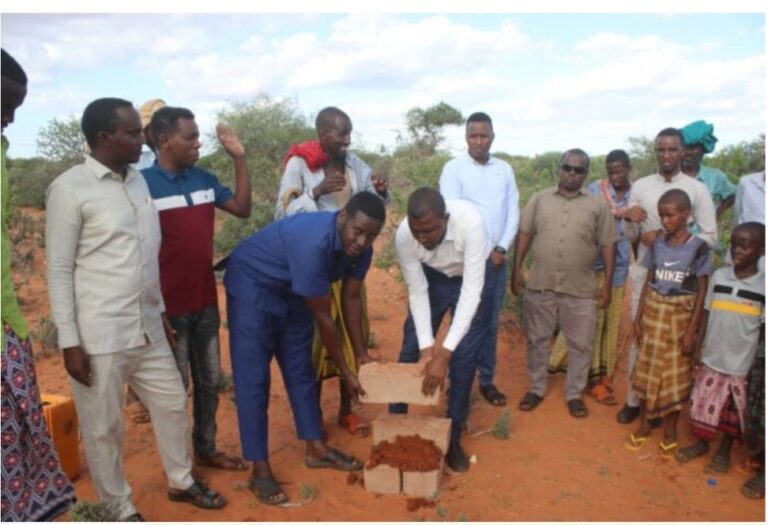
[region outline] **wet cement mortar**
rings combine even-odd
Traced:
[[[405,472],[427,472],[437,470],[440,466],[442,455],[440,450],[433,441],[424,439],[417,435],[396,435],[394,442],[384,441],[373,447],[371,453],[367,468],[373,468],[382,463]]]

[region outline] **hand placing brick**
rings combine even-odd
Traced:
[[[424,364],[393,363],[379,363],[375,362],[365,364],[360,367],[358,378],[367,395],[360,398],[363,403],[403,403],[425,405],[437,405],[439,401],[439,392],[431,396],[425,396],[421,391],[423,380],[422,372]]]

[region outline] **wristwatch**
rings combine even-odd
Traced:
[[[494,251],[503,255],[505,255],[507,254],[507,250],[501,246],[495,246],[493,250]]]

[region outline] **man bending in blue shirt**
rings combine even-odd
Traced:
[[[330,285],[342,278],[343,314],[351,339],[362,338],[360,287],[371,263],[373,243],[386,219],[383,200],[368,191],[354,194],[342,211],[295,215],[271,224],[240,243],[230,257],[224,282],[227,292],[228,320],[230,335],[230,348],[243,456],[254,464],[249,486],[263,503],[275,505],[285,502],[287,497],[273,477],[268,458],[268,408],[270,384],[270,363],[273,356],[277,359],[289,398],[299,439],[307,441],[305,464],[311,468],[332,468],[348,471],[358,470],[363,467],[360,461],[326,445],[322,438],[321,416],[317,399],[317,385],[311,359],[313,330],[316,323],[323,343],[339,369],[341,377],[353,398],[364,393],[356,376],[348,367],[341,354],[341,340],[331,313]]]

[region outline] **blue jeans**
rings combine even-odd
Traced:
[[[219,399],[219,388],[221,380],[221,372],[219,342],[219,333],[220,319],[217,305],[213,305],[192,313],[168,317],[175,332],[176,345],[173,350],[175,358],[183,383],[185,391],[188,391],[191,375],[193,386],[193,445],[196,456],[210,457],[216,453],[216,415]]]
[[[487,386],[493,384],[496,365],[497,339],[499,320],[506,288],[507,264],[505,263],[498,270],[494,269],[490,272],[486,272],[486,279],[492,281],[487,284],[493,288],[493,310],[489,322],[487,334],[484,341],[481,346],[478,368],[478,378],[480,386]]]
[[[481,299],[468,331],[454,351],[450,360],[449,367],[450,390],[448,402],[447,417],[452,420],[451,435],[451,443],[458,443],[468,414],[471,390],[478,363],[481,346],[487,335],[494,298],[493,279],[489,279],[489,274],[495,271],[491,263],[486,263],[485,282],[481,295]],[[436,334],[444,316],[450,310],[453,317],[459,299],[463,280],[463,276],[449,277],[423,264],[422,266],[427,279],[433,334]],[[405,322],[403,343],[398,361],[402,363],[415,363],[419,361],[420,351],[412,315],[410,312]],[[401,403],[389,405],[389,413],[407,413],[408,405]]]

